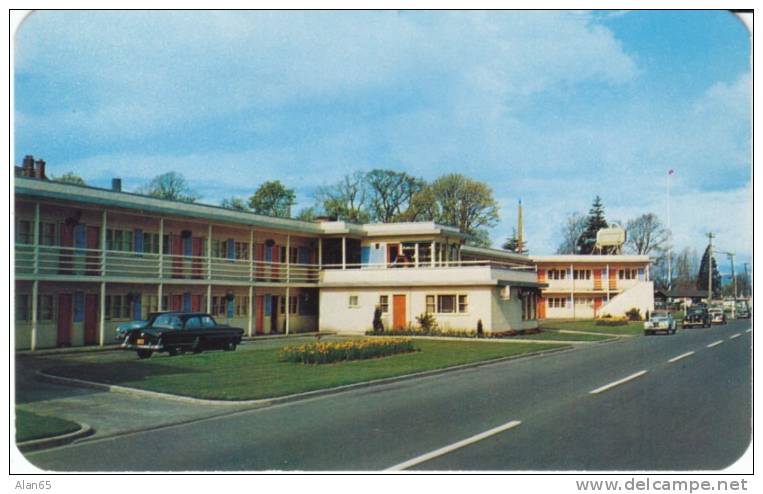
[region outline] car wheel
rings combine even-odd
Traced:
[[[169,348],[168,351],[169,356],[175,356],[179,353],[177,348]]]
[[[224,350],[225,351],[235,351],[237,346],[238,345],[234,342],[229,342],[225,345]]]
[[[193,344],[192,351],[195,355],[196,354],[202,353],[203,349],[202,346],[202,342],[200,338],[196,338]]]
[[[150,358],[153,352],[150,350],[137,350],[137,354],[140,360],[141,359],[146,359]]]

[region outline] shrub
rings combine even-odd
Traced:
[[[364,334],[371,336],[426,336],[449,337],[472,338],[477,337],[477,332],[473,330],[454,330],[452,329],[442,330],[436,327],[429,330],[424,330],[420,328],[409,327],[402,329],[377,331],[369,330]]]
[[[637,307],[633,307],[625,313],[625,314],[630,321],[638,321],[642,320],[640,311]]]
[[[367,338],[360,340],[352,340],[337,342],[315,343],[284,347],[278,354],[279,360],[285,362],[299,362],[307,364],[320,364],[382,357],[400,353],[407,353],[417,351],[410,338]]]
[[[437,323],[435,317],[430,313],[425,312],[416,317],[419,324],[420,329],[424,332],[430,332],[438,329]]]
[[[382,314],[381,307],[377,306],[374,311],[373,322],[373,326],[372,326],[374,331],[383,331],[384,329],[383,323],[381,318]]]
[[[623,326],[628,324],[628,318],[617,318],[609,316],[611,317],[596,320],[595,324],[598,326]]]

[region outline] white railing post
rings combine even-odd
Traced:
[[[435,242],[434,239],[431,243],[430,250],[430,263],[431,267],[435,267],[436,256],[435,251]]]
[[[212,236],[213,228],[211,222],[208,226],[207,249],[207,279],[210,280],[212,279],[212,262],[211,258],[212,242]],[[207,312],[210,312],[209,308]]]
[[[419,266],[419,243],[417,242],[415,243],[414,244],[414,267],[418,268]]]
[[[164,260],[163,262],[164,239],[164,218],[160,218],[159,229],[159,258],[158,275],[159,279],[163,279],[163,268]],[[159,291],[160,295],[160,299],[159,303],[161,306],[161,284]]]
[[[285,312],[286,316],[285,323],[285,334],[289,336],[290,328],[290,288],[287,284],[286,291]]]
[[[33,235],[33,272],[35,276],[39,274],[39,245],[40,215],[40,207],[39,203],[35,203],[35,215]]]
[[[38,281],[36,278],[33,282],[32,291],[32,310],[31,319],[32,325],[30,339],[30,350],[34,351],[36,348],[38,332],[38,300],[39,294]]]
[[[99,345],[104,347],[105,341],[105,311],[106,289],[106,283],[102,281],[100,285],[100,295],[99,328]]]
[[[107,212],[105,209],[102,213],[101,236],[101,261],[101,277],[105,277],[107,273],[106,274],[107,254],[107,247],[106,243],[107,235]]]
[[[248,336],[251,337],[253,333],[253,313],[252,315],[253,309],[253,286],[250,284],[248,288],[248,309],[247,314],[248,312]]]
[[[249,253],[249,280],[251,284],[254,280],[254,246],[255,248],[254,241],[254,229],[250,229]],[[251,315],[250,318],[251,321]]]
[[[289,283],[290,281],[290,259],[291,255],[290,240],[290,234],[287,234],[286,253],[286,282]],[[287,327],[288,325],[288,316],[287,318]]]
[[[319,237],[318,240],[318,261],[317,259],[318,269],[321,270],[322,268],[322,237]]]
[[[206,312],[211,315],[212,309],[212,287],[211,283],[207,285],[207,297]]]

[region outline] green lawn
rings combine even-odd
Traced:
[[[22,442],[60,435],[76,431],[80,429],[80,425],[74,422],[56,417],[44,416],[16,408],[16,442]]]
[[[522,344],[479,342],[418,340],[415,344],[420,351],[381,358],[329,364],[313,365],[277,361],[278,347],[269,346],[244,348],[234,352],[207,352],[196,355],[191,354],[172,357],[162,356],[144,360],[81,363],[48,369],[47,372],[57,375],[200,398],[230,400],[241,400],[274,397],[434,369],[554,348],[559,348],[564,345],[533,343]]]
[[[573,321],[567,320],[554,321],[550,320],[546,320],[541,322],[542,329],[583,331],[615,335],[639,335],[643,333],[643,322],[639,321],[632,321],[623,326],[597,326],[593,320],[577,320]]]
[[[541,340],[574,341],[602,341],[611,339],[613,337],[608,334],[601,334],[597,335],[580,333],[581,334],[564,333],[554,330],[544,329],[542,332],[534,334],[530,334],[512,337],[510,339]]]

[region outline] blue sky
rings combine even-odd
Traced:
[[[501,222],[491,233],[498,246],[515,225],[517,199],[525,205],[526,234],[532,254],[554,253],[560,226],[569,212],[587,212],[594,195],[601,195],[609,220],[625,221],[648,211],[666,217],[665,183],[668,168],[676,170],[671,186],[674,247],[704,249],[706,231],[715,231],[720,248],[737,252],[737,263],[751,261],[752,233],[750,35],[734,15],[722,11],[536,12],[45,12],[32,13],[22,24],[15,38],[15,162],[28,153],[47,160],[50,173],[76,172],[92,185],[108,186],[112,177],[121,176],[127,191],[170,169],[182,172],[207,203],[218,204],[223,197],[249,195],[264,180],[278,179],[297,190],[299,207],[311,205],[313,190],[357,169],[392,168],[431,180],[445,173],[460,172],[490,183],[501,206]]]

